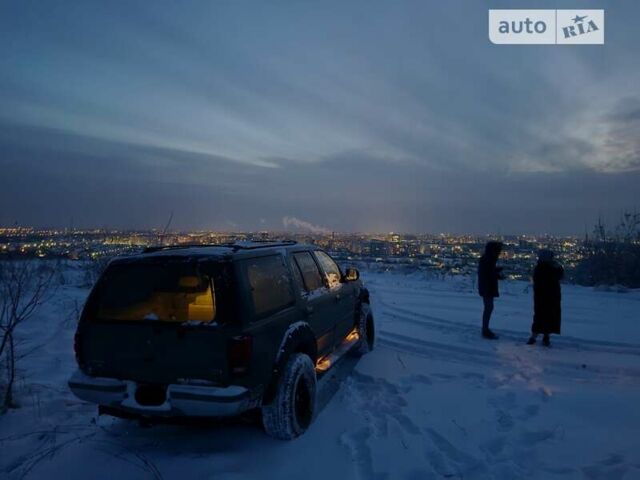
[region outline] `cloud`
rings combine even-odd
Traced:
[[[608,122],[605,134],[601,140],[602,147],[605,158],[604,168],[608,170],[623,171],[640,170],[640,97],[630,97],[620,101],[607,117],[603,120]]]
[[[369,10],[367,2],[326,2],[312,10],[304,5],[209,3],[151,8],[143,2],[125,11],[108,3],[89,0],[57,8],[12,3],[0,22],[0,50],[4,65],[0,77],[0,205],[0,221],[53,225],[67,224],[70,215],[88,225],[163,226],[168,212],[176,211],[175,228],[228,228],[225,221],[231,217],[239,229],[282,228],[282,218],[311,219],[334,231],[582,231],[584,223],[604,212],[637,204],[639,126],[637,32],[632,21],[640,11],[635,2],[619,2],[608,7],[607,29],[616,36],[602,48],[497,47],[486,40],[486,4],[464,1],[465,16],[447,2],[390,2]],[[352,25],[366,8],[368,21]],[[517,4],[502,0],[504,8]]]
[[[286,230],[291,227],[310,233],[319,234],[326,234],[331,233],[331,230],[321,226],[315,225],[309,222],[299,219],[295,217],[286,216],[282,218],[282,223]]]

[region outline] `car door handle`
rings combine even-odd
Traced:
[[[306,306],[305,313],[306,311],[307,316],[311,316],[313,314],[314,310],[315,309],[311,306]]]
[[[342,297],[341,296],[340,294],[336,294],[335,297],[336,302],[340,302]]]

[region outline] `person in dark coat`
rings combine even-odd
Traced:
[[[533,274],[534,304],[534,317],[532,327],[532,333],[527,343],[530,345],[535,344],[538,334],[543,334],[543,342],[544,346],[550,346],[550,334],[560,334],[561,328],[561,291],[560,282],[564,273],[563,267],[554,260],[554,253],[550,250],[544,249],[539,252],[538,261]]]
[[[504,278],[501,272],[503,268],[496,265],[503,246],[501,242],[491,241],[486,244],[484,253],[480,259],[478,269],[478,293],[483,299],[483,303],[484,307],[482,319],[482,337],[490,339],[498,339],[497,335],[489,329],[489,323],[494,307],[494,298],[499,297],[498,280]]]

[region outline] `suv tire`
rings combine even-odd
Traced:
[[[312,360],[307,354],[295,353],[289,358],[280,377],[275,396],[271,403],[262,407],[262,419],[264,428],[267,434],[277,439],[289,440],[297,437],[306,431],[314,417],[316,402],[316,374]]]
[[[361,306],[357,329],[360,340],[353,348],[354,355],[361,356],[372,351],[375,345],[375,325],[369,304],[362,304]]]

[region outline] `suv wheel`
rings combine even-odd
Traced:
[[[375,325],[369,304],[362,304],[361,306],[360,315],[357,327],[357,329],[360,339],[356,346],[352,349],[356,355],[363,355],[372,351],[375,344]]]
[[[313,363],[309,356],[301,353],[294,354],[288,359],[277,387],[276,395],[271,403],[262,407],[262,413],[263,425],[267,434],[278,439],[288,440],[297,437],[306,431],[313,419],[316,403],[316,376]]]

